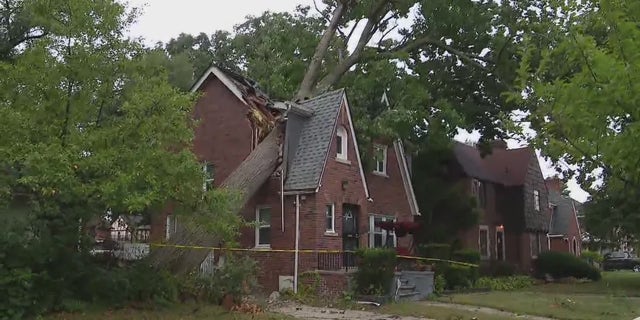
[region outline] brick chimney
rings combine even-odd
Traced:
[[[490,145],[492,149],[499,149],[506,150],[507,148],[507,142],[501,139],[497,139],[499,140],[494,140],[490,142]]]
[[[555,176],[546,179],[545,182],[549,190],[554,190],[561,193],[565,188],[564,182],[559,177]]]

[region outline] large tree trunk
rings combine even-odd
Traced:
[[[233,211],[240,212],[251,198],[264,184],[274,172],[282,159],[281,151],[283,131],[283,125],[278,123],[265,138],[231,174],[219,187],[239,193],[240,200],[234,203]],[[221,239],[195,223],[192,217],[184,216],[180,222],[177,232],[171,236],[169,243],[178,246],[174,247],[170,246],[154,248],[151,258],[152,264],[159,268],[167,269],[175,274],[184,275],[198,268],[210,250],[178,247],[179,245],[190,246],[216,247],[220,244]]]

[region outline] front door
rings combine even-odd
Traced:
[[[505,260],[505,253],[504,234],[504,230],[497,230],[496,233],[496,242],[497,260],[501,261]]]
[[[343,204],[343,230],[342,234],[344,255],[343,256],[343,263],[346,268],[355,266],[355,254],[351,251],[356,251],[359,247],[359,227],[358,221],[359,213],[358,206],[349,204]]]

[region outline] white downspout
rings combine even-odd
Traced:
[[[297,293],[298,285],[298,273],[299,251],[299,243],[300,233],[299,226],[300,204],[300,196],[301,195],[297,194],[295,204],[296,202],[296,217],[295,243],[294,266],[294,293]]]
[[[281,199],[281,230],[284,234],[285,231],[285,229],[284,216],[285,216],[284,211],[284,169],[282,169],[281,172],[281,193],[280,191]]]

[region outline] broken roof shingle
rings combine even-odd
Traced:
[[[313,111],[313,115],[306,120],[301,131],[296,150],[291,161],[284,187],[287,190],[305,190],[317,188],[320,182],[320,177],[326,161],[327,155],[344,95],[344,90],[340,89],[326,93],[305,101],[300,102],[300,105]]]

